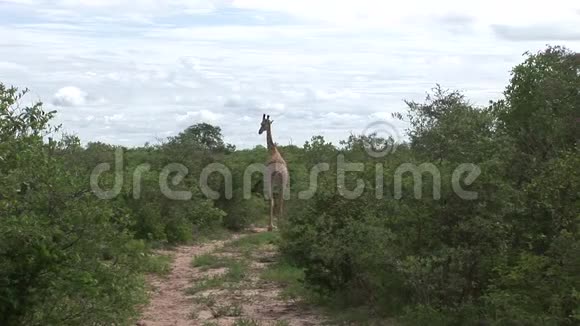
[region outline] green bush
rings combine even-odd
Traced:
[[[54,130],[49,125],[53,112],[45,113],[40,102],[28,107],[18,107],[18,102],[24,93],[0,84],[0,312],[0,325],[65,325],[123,323],[135,316],[137,304],[145,302],[143,283],[139,270],[145,248],[142,243],[135,242],[129,230],[131,218],[115,208],[113,202],[100,200],[90,194],[78,169],[73,168],[64,161],[68,154],[76,152],[79,145],[71,137],[59,142],[50,139],[48,143],[43,142],[43,136]]]
[[[255,223],[264,219],[264,215],[268,214],[269,204],[267,207],[265,200],[253,194],[250,199],[244,199],[240,190],[234,192],[234,193],[232,198],[223,204],[223,208],[227,215],[223,219],[223,225],[230,230],[239,231]]]
[[[573,124],[580,100],[580,80],[578,55],[559,47],[550,47],[544,51],[529,55],[525,62],[515,67],[503,99],[483,108],[472,106],[461,93],[445,91],[438,87],[422,103],[408,102],[408,113],[394,115],[410,123],[408,144],[402,144],[395,153],[380,159],[368,157],[363,148],[368,142],[377,144],[390,141],[371,135],[352,135],[342,143],[343,149],[333,149],[315,138],[305,145],[305,164],[315,164],[317,155],[328,159],[343,154],[347,162],[363,162],[364,171],[346,177],[346,189],[354,189],[357,177],[364,181],[366,192],[354,199],[345,199],[336,187],[336,165],[319,177],[318,190],[313,198],[305,200],[293,199],[287,225],[282,231],[281,249],[287,259],[304,268],[306,286],[347,307],[362,305],[371,306],[381,316],[399,316],[402,324],[469,325],[482,322],[500,325],[528,324],[571,325],[579,322],[580,257],[578,201],[580,154]],[[440,199],[433,196],[434,178],[423,176],[422,198],[414,198],[414,180],[408,175],[402,178],[402,199],[393,198],[395,170],[403,163],[432,163],[440,174]],[[477,164],[481,173],[473,184],[461,186],[477,193],[477,198],[470,200],[459,197],[450,183],[455,168],[463,163]],[[383,165],[385,198],[378,200],[375,196],[375,166],[378,162]]]

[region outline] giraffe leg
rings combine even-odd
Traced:
[[[280,222],[283,218],[284,211],[283,210],[283,204],[284,200],[282,196],[279,199],[279,209],[277,222],[279,226],[280,224]]]
[[[283,176],[282,181],[281,192],[279,198],[279,212],[278,216],[279,220],[284,218],[284,202],[286,198],[290,193],[289,194],[290,189],[288,187],[288,183],[287,176]]]
[[[272,231],[273,229],[273,224],[274,206],[274,199],[275,198],[271,197],[270,202],[270,216],[268,228],[268,231]]]

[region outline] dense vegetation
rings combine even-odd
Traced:
[[[438,88],[422,103],[408,103],[408,113],[395,115],[410,122],[408,133],[410,141],[392,154],[376,161],[365,156],[361,137],[351,137],[341,152],[350,162],[365,162],[365,171],[358,174],[368,185],[362,196],[355,200],[346,199],[336,191],[336,168],[331,168],[319,183],[321,188],[310,201],[296,203],[289,212],[288,226],[283,230],[283,251],[295,262],[306,269],[306,281],[308,286],[348,306],[369,305],[384,314],[400,316],[404,323],[422,325],[467,325],[482,321],[500,325],[572,325],[580,322],[580,192],[580,159],[578,143],[578,121],[580,110],[580,56],[557,46],[532,55],[515,68],[504,99],[483,108],[475,108],[458,92],[446,92]],[[408,162],[418,165],[428,162],[435,165],[441,174],[440,199],[432,197],[434,178],[425,173],[421,199],[415,199],[413,178],[403,177],[403,198],[393,200],[394,174],[399,165]],[[462,163],[474,163],[482,172],[467,189],[477,192],[477,199],[463,200],[451,187],[453,170]],[[378,161],[384,165],[385,199],[376,200],[374,188],[375,165]],[[324,157],[330,148],[318,138],[304,150],[302,161],[309,162],[308,157]]]
[[[423,103],[408,102],[408,110],[394,116],[409,123],[407,142],[399,144],[373,135],[352,135],[337,146],[316,135],[302,146],[279,146],[290,170],[292,195],[281,231],[281,250],[288,263],[304,269],[304,286],[322,300],[346,307],[366,307],[376,316],[393,317],[408,325],[467,325],[485,321],[495,325],[572,325],[580,322],[580,227],[578,121],[580,110],[580,56],[562,47],[552,47],[528,57],[514,69],[503,99],[484,107],[474,107],[461,93],[435,88]],[[96,142],[82,146],[78,137],[67,135],[53,139],[59,127],[50,125],[54,112],[44,112],[41,103],[21,107],[22,92],[0,84],[0,325],[50,325],[121,324],[135,316],[137,307],[146,300],[142,275],[149,268],[149,249],[154,246],[188,243],[223,229],[241,230],[267,214],[267,206],[260,192],[259,176],[255,176],[251,198],[243,198],[243,173],[249,164],[266,162],[267,152],[263,146],[241,151],[223,142],[220,127],[199,123],[158,144],[128,149]],[[427,162],[437,169],[440,179],[425,173],[420,184],[421,197],[415,196],[416,184],[410,173],[402,174],[400,197],[396,193],[398,168],[408,163],[418,166]],[[460,179],[462,188],[477,193],[477,198],[460,197],[452,181],[457,167],[467,162],[481,171],[475,180]],[[204,168],[211,165],[230,169],[233,178],[230,199],[226,179],[218,173],[209,174],[208,185],[222,196],[210,199],[198,180]],[[104,171],[97,180],[101,189],[118,189],[109,200],[97,197],[90,181],[98,163],[111,163],[111,171]],[[298,198],[299,192],[310,188],[310,170],[319,163],[329,163],[330,169],[318,175],[317,190],[310,199]],[[339,158],[349,162],[363,163],[363,171],[346,173],[344,188],[337,183]],[[185,201],[170,197],[160,187],[160,179],[169,179],[170,191],[189,191]],[[381,158],[368,155],[368,144],[397,148]],[[343,189],[355,189],[358,179],[364,180],[365,190],[353,200],[344,196]],[[177,163],[186,168],[187,174],[181,179],[166,166]],[[115,151],[123,151],[119,175],[115,175]]]

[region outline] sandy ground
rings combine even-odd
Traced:
[[[151,299],[149,304],[144,311],[142,319],[137,325],[158,326],[173,325],[177,326],[186,325],[194,325],[189,318],[191,311],[191,299],[185,294],[184,290],[190,287],[195,277],[195,271],[191,264],[193,257],[211,252],[223,246],[226,241],[211,241],[213,242],[190,246],[182,246],[170,251],[158,251],[159,254],[169,255],[173,256],[173,260],[170,274],[166,277],[158,276],[149,276],[149,282],[154,291],[151,295]]]
[[[199,245],[187,246],[181,246],[172,251],[160,252],[164,254],[169,254],[174,257],[171,272],[166,277],[150,276],[149,281],[153,289],[149,305],[145,308],[141,319],[136,325],[143,326],[174,326],[197,325],[233,325],[240,320],[253,320],[258,323],[250,325],[266,326],[271,325],[321,325],[325,319],[314,310],[299,302],[292,300],[282,300],[279,296],[281,289],[278,284],[265,281],[259,278],[260,272],[274,260],[267,257],[275,255],[275,248],[264,248],[247,258],[250,265],[249,274],[244,280],[232,286],[202,291],[189,296],[186,290],[196,283],[215,275],[226,272],[226,268],[203,270],[192,266],[192,260],[195,256],[208,253],[232,257],[241,256],[241,252],[236,252],[235,248],[230,248],[226,251],[221,250],[227,242],[232,241],[246,235],[234,235],[231,239],[224,241],[213,241]],[[235,312],[225,313],[219,313],[220,307],[235,307]],[[257,232],[266,231],[260,228]]]

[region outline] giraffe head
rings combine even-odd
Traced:
[[[261,134],[265,131],[270,129],[271,124],[273,123],[273,120],[270,120],[269,115],[263,114],[263,117],[261,122],[261,126],[258,132],[260,134]]]

